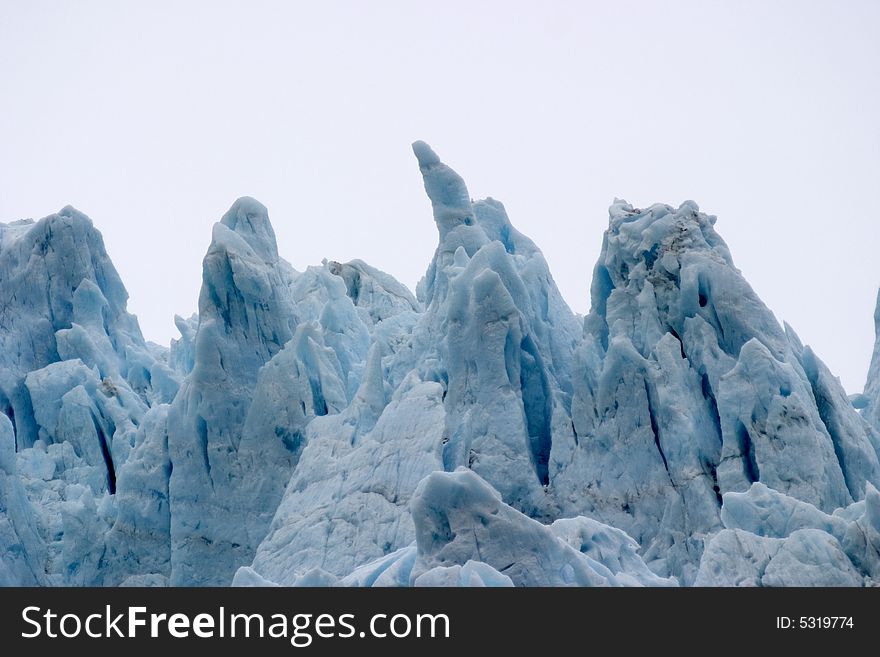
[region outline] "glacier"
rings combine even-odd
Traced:
[[[859,586],[876,584],[880,574],[880,299],[875,316],[878,336],[865,390],[852,396],[793,328],[778,321],[737,269],[712,217],[692,202],[639,208],[615,199],[592,276],[590,313],[579,317],[566,304],[537,245],[513,226],[501,201],[472,199],[464,180],[423,141],[411,145],[437,229],[437,248],[415,292],[365,261],[325,261],[299,270],[281,257],[267,208],[252,198],[239,198],[214,226],[205,252],[197,314],[173,318],[181,336],[166,347],[147,342],[127,305],[127,293],[90,218],[69,206],[46,218],[0,225],[0,584],[8,586]]]

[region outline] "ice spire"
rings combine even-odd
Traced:
[[[245,196],[237,199],[231,207],[222,217],[220,223],[231,229],[243,238],[260,257],[268,263],[274,263],[279,259],[275,234],[268,216],[268,210],[262,203],[250,197]]]
[[[434,219],[437,224],[441,240],[452,230],[462,224],[470,226],[475,223],[473,208],[465,182],[459,174],[443,163],[429,145],[422,141],[416,141],[411,146],[418,161],[426,192],[432,203]]]
[[[878,290],[877,302],[874,315],[875,329],[875,344],[864,393],[867,400],[867,405],[862,414],[876,430],[880,432],[880,290]]]

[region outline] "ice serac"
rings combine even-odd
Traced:
[[[315,417],[336,413],[353,404],[363,409],[361,426],[373,425],[387,403],[380,357],[382,349],[392,350],[413,324],[419,302],[390,276],[359,261],[351,269],[362,273],[360,296],[326,265],[298,273],[279,257],[265,208],[251,199],[240,199],[215,227],[204,265],[199,315],[175,320],[181,336],[168,351],[143,342],[133,316],[130,336],[113,333],[112,324],[100,320],[126,292],[102,292],[101,275],[71,283],[72,326],[55,331],[59,354],[36,370],[26,363],[20,368],[25,414],[5,404],[3,412],[27,425],[34,435],[32,446],[17,443],[14,427],[9,434],[12,456],[3,488],[0,538],[5,554],[22,556],[2,576],[9,583],[120,585],[229,583],[237,567],[251,563],[305,444],[306,428]],[[72,257],[62,251],[80,243],[60,240],[58,256],[45,271],[47,281],[70,274],[53,270]],[[21,313],[37,321],[53,315],[37,301],[21,302]],[[20,245],[4,231],[4,248]],[[9,329],[23,333],[29,324],[20,321]],[[11,230],[18,239],[33,223]],[[374,334],[376,357],[367,358]],[[112,270],[105,253],[97,261]],[[23,335],[2,335],[8,344]],[[86,219],[77,219],[87,230],[93,230]],[[3,366],[20,363],[8,357]]]
[[[808,503],[786,495],[756,482],[744,493],[731,492],[724,495],[722,518],[725,529],[714,536],[707,544],[695,582],[699,586],[859,586],[875,583],[880,575],[880,494],[871,484],[867,484],[864,499],[828,514]]]
[[[151,408],[144,417],[137,430],[134,447],[127,461],[119,470],[115,498],[117,512],[112,526],[106,536],[102,561],[105,572],[103,580],[105,585],[121,585],[125,581],[134,582],[139,580],[130,578],[147,578],[151,581],[168,581],[171,573],[171,514],[169,484],[172,468],[168,444],[168,417],[169,405],[163,404]]]
[[[439,244],[419,291],[427,307],[412,335],[412,350],[392,366],[404,363],[416,368],[422,377],[444,383],[447,437],[443,450],[444,469],[468,466],[497,488],[507,502],[530,516],[547,519],[555,517],[554,501],[547,493],[551,447],[558,434],[570,437],[571,360],[583,330],[560,295],[544,259],[534,244],[513,228],[501,203],[490,199],[472,204],[463,180],[421,142],[413,144],[439,233]]]
[[[877,301],[874,314],[875,332],[875,343],[864,392],[863,407],[862,414],[878,433],[880,430],[880,291],[878,291]]]
[[[248,563],[265,530],[298,455],[297,426],[289,424],[290,418],[279,418],[279,428],[250,438],[244,432],[252,399],[264,400],[277,385],[271,372],[259,378],[260,371],[293,336],[297,321],[289,292],[293,269],[280,258],[266,208],[251,198],[240,198],[213,228],[212,241],[203,262],[203,275],[193,365],[168,411],[167,426],[168,453],[172,467],[169,483],[172,585],[228,585],[237,566]]]
[[[578,351],[572,401],[573,441],[554,441],[550,476],[563,515],[582,512],[627,531],[642,545],[646,559],[657,572],[674,574],[687,584],[694,580],[705,540],[721,528],[720,509],[723,494],[747,490],[753,482],[761,482],[828,512],[863,497],[866,480],[876,485],[880,479],[877,453],[866,425],[858,418],[838,383],[814,354],[785,332],[735,267],[725,244],[714,228],[715,218],[700,212],[690,200],[676,208],[658,204],[642,211],[618,200],[610,208],[610,219],[592,281],[592,309],[585,321],[586,339]]]
[[[189,374],[194,365],[195,354],[194,344],[199,322],[197,314],[193,314],[187,320],[176,314],[173,322],[182,336],[178,339],[172,339],[169,351],[169,366],[178,373],[181,378]]]
[[[176,392],[175,378],[165,364],[157,361],[144,341],[136,318],[127,312],[127,293],[105,249],[102,237],[87,216],[69,206],[38,221],[27,220],[0,225],[0,298],[4,307],[0,317],[0,409],[13,421],[18,448],[29,448],[38,438],[39,428],[34,421],[31,401],[24,380],[28,373],[60,361],[79,359],[102,379],[131,388],[142,398],[144,405],[170,400]]]
[[[0,551],[23,558],[20,581],[48,585],[98,585],[114,582],[114,567],[106,559],[105,540],[115,520],[118,478],[136,444],[139,427],[150,409],[174,398],[180,379],[167,363],[167,350],[144,342],[136,318],[126,311],[127,293],[104,247],[102,237],[86,216],[69,207],[36,222],[28,220],[0,226],[0,390],[0,410],[8,421],[11,452],[4,468],[3,515]]]
[[[511,226],[501,203],[491,200],[472,203],[463,181],[423,143],[414,146],[440,236],[437,250],[421,287],[421,300],[416,300],[394,279],[358,261],[308,269],[293,284],[299,316],[319,318],[328,344],[327,317],[341,318],[349,309],[327,310],[341,301],[332,286],[344,281],[344,292],[369,330],[371,348],[364,364],[357,329],[337,331],[335,346],[343,372],[348,365],[359,386],[354,394],[348,376],[349,406],[339,414],[317,418],[307,425],[302,456],[251,567],[255,574],[281,584],[294,584],[302,574],[315,566],[345,577],[355,567],[405,548],[414,540],[414,525],[407,506],[420,480],[433,471],[468,466],[485,478],[517,509],[540,518],[554,520],[552,500],[546,492],[548,459],[555,431],[570,432],[571,356],[583,330],[560,296],[539,249]]]
[[[346,287],[346,292],[356,307],[365,311],[371,323],[377,324],[402,312],[421,311],[421,305],[407,287],[388,274],[369,265],[361,260],[353,260],[347,263],[329,262],[328,267],[331,273],[342,278]]]
[[[3,550],[3,557],[0,561],[0,586],[32,586],[45,584],[44,571],[45,548],[35,525],[36,514],[30,503],[21,481],[17,475],[15,444],[15,437],[12,424],[6,414],[0,413],[0,546]]]
[[[453,261],[458,247],[464,248],[464,254],[470,257],[487,242],[487,237],[481,229],[475,227],[475,218],[471,199],[464,180],[453,170],[441,161],[435,152],[423,141],[415,141],[412,147],[422,174],[425,190],[431,202],[434,219],[439,233],[440,242],[424,279],[421,285],[420,295],[428,306],[433,302],[435,294],[444,295],[449,281],[445,270]]]
[[[809,346],[803,346],[792,328],[786,324],[785,328],[795,357],[802,366],[806,375],[814,397],[819,418],[831,438],[835,454],[842,470],[847,488],[853,500],[864,499],[866,486],[870,483],[877,485],[877,473],[880,469],[880,433],[865,420],[853,407],[840,382]]]

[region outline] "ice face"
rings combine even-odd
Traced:
[[[32,507],[17,472],[14,428],[5,414],[0,414],[0,546],[4,549],[3,558],[0,562],[0,586],[30,586],[44,584],[45,580],[41,577],[44,546],[35,524],[36,512]]]
[[[407,506],[419,482],[431,472],[442,468],[440,453],[444,429],[443,391],[439,384],[411,378],[403,383],[386,406],[379,376],[379,351],[373,350],[364,380],[353,403],[341,413],[314,419],[307,428],[307,445],[275,515],[266,538],[259,547],[253,565],[254,570],[269,579],[285,585],[292,584],[303,571],[319,566],[338,576],[346,575],[356,567],[407,545],[414,540],[414,530]]]
[[[274,234],[265,208],[251,198],[239,199],[213,228],[212,240],[203,262],[203,280],[199,301],[199,323],[194,342],[194,362],[167,414],[168,451],[172,467],[169,484],[172,585],[228,584],[237,566],[250,559],[265,529],[299,453],[292,436],[269,433],[256,442],[242,435],[255,394],[260,403],[274,382],[270,371],[260,380],[260,371],[293,338],[296,319],[289,284],[292,268],[278,257]],[[290,421],[278,418],[281,425]]]
[[[877,303],[874,316],[876,339],[865,388],[862,413],[866,420],[872,425],[876,432],[880,432],[880,291],[878,291]],[[874,443],[876,448],[880,443],[880,439]]]
[[[182,336],[167,349],[146,343],[125,305],[127,294],[90,220],[70,207],[42,220],[0,226],[0,585],[477,586],[862,585],[880,578],[879,356],[876,351],[865,392],[851,399],[815,353],[778,322],[739,273],[710,216],[690,202],[639,209],[615,200],[593,277],[590,314],[581,320],[568,309],[536,244],[515,229],[500,201],[472,201],[463,179],[422,141],[412,144],[438,231],[438,246],[415,296],[391,276],[361,261],[327,261],[299,272],[281,258],[266,208],[252,198],[239,199],[214,227],[204,262],[198,314],[174,320]]]
[[[69,206],[57,213],[35,222],[27,221],[0,226],[0,296],[4,301],[0,329],[0,408],[14,421],[17,445],[22,448],[30,447],[38,436],[38,427],[34,424],[24,380],[27,374],[59,361],[79,358],[87,367],[97,369],[99,377],[130,388],[138,394],[144,405],[171,400],[176,392],[175,378],[164,364],[155,359],[143,339],[136,318],[126,311],[127,293],[105,250],[102,238],[88,217]],[[152,385],[154,374],[156,379],[166,379],[166,385],[156,390]]]
[[[0,548],[7,556],[2,570],[8,583],[95,585],[114,582],[114,568],[101,561],[105,543],[115,520],[119,477],[135,448],[147,414],[176,396],[180,378],[165,362],[166,351],[144,342],[136,318],[126,311],[127,294],[105,250],[101,236],[86,216],[69,207],[44,219],[0,226],[0,294],[5,308],[0,318],[0,403],[4,446]]]
[[[550,454],[556,433],[570,436],[571,359],[583,329],[561,297],[540,251],[513,228],[502,205],[492,199],[471,204],[462,179],[418,141],[414,146],[438,227],[439,245],[424,280],[426,309],[412,333],[412,347],[391,368],[415,367],[421,377],[444,383],[447,436],[443,449],[443,467],[448,470],[465,465],[484,477],[515,507],[534,517],[552,519],[556,513],[552,497],[548,495]]]
[[[592,282],[592,311],[585,321],[586,335],[577,355],[572,406],[574,444],[555,442],[551,468],[563,515],[583,512],[627,531],[639,541],[653,569],[693,582],[704,540],[720,529],[721,496],[730,491],[744,491],[757,480],[828,511],[862,497],[867,480],[877,485],[880,469],[870,432],[853,410],[839,384],[814,354],[786,333],[735,268],[727,247],[714,228],[715,220],[687,201],[677,209],[659,204],[641,211],[619,200],[611,207],[609,226]]]

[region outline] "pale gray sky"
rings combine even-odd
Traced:
[[[171,315],[194,312],[211,226],[239,195],[253,195],[269,207],[282,255],[300,270],[323,259],[363,258],[413,287],[426,268],[436,243],[435,230],[409,143],[423,138],[466,179],[473,197],[493,196],[504,202],[515,225],[539,244],[566,299],[579,313],[588,311],[590,277],[615,195],[640,206],[693,199],[719,218],[717,226],[743,273],[780,320],[787,320],[842,379],[849,392],[862,390],[873,341],[873,306],[880,277],[877,207],[880,200],[880,1],[696,2],[378,2],[56,2],[0,0],[0,221],[47,215],[70,203],[93,218],[130,293],[130,304],[148,338],[165,343],[176,334]]]

